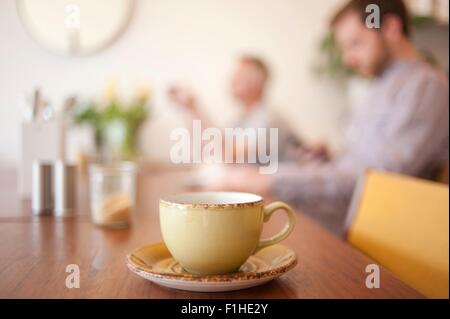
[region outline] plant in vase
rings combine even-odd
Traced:
[[[125,102],[112,93],[113,89],[109,88],[106,95],[106,99],[100,102],[93,100],[87,103],[81,104],[73,110],[73,118],[75,123],[88,125],[93,129],[94,135],[94,140],[97,152],[97,159],[102,162],[117,160],[134,160],[138,154],[137,139],[139,130],[142,124],[147,118],[149,111],[148,105],[149,101],[148,90],[142,90],[130,101]]]

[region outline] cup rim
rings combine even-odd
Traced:
[[[259,195],[251,193],[241,192],[236,192],[216,191],[214,192],[190,192],[178,193],[162,197],[159,202],[163,205],[169,206],[194,208],[233,208],[240,207],[255,206],[263,204],[263,197]],[[191,202],[183,201],[176,198],[184,197],[195,196],[197,195],[204,195],[202,196],[212,195],[247,196],[255,198],[252,200],[245,201],[225,202],[221,203],[201,202]]]

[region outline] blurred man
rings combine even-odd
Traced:
[[[222,186],[228,189],[244,189],[262,193],[269,193],[275,198],[284,200],[298,206],[301,210],[315,218],[335,233],[342,233],[346,213],[357,179],[369,168],[385,170],[422,177],[432,177],[438,167],[448,158],[449,132],[449,86],[447,77],[426,64],[419,55],[410,39],[410,28],[407,11],[403,2],[399,0],[352,0],[339,11],[332,20],[331,26],[344,63],[355,72],[374,79],[371,93],[358,113],[353,115],[347,133],[344,151],[326,162],[314,161],[306,165],[293,164],[280,166],[277,174],[270,176],[260,175],[251,170],[236,170],[227,174],[227,183]],[[365,24],[369,13],[365,10],[369,4],[376,4],[380,9],[380,28],[371,28]]]
[[[268,108],[265,94],[270,76],[269,68],[263,60],[255,56],[245,55],[240,58],[233,73],[230,85],[231,93],[233,97],[239,104],[242,109],[242,117],[231,127],[248,128],[278,128],[279,141],[279,160],[289,159],[295,153],[300,144],[299,140],[295,136],[284,121],[276,114]],[[187,109],[191,114],[194,119],[199,119],[203,122],[203,127],[214,126],[214,121],[206,116],[200,111],[195,97],[188,89],[178,86],[174,86],[169,91],[169,95],[173,100]],[[220,110],[217,110],[217,114],[220,114]]]
[[[269,77],[269,70],[265,63],[260,58],[250,56],[241,57],[233,74],[231,82],[231,94],[239,103],[243,109],[243,118],[235,125],[244,124],[250,127],[267,127],[267,110],[265,104],[265,90]],[[213,124],[211,120],[206,118],[199,110],[195,96],[185,87],[175,86],[170,89],[169,94],[177,103],[183,106],[192,113],[193,117],[201,120],[209,125]]]

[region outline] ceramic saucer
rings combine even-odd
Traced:
[[[144,278],[162,286],[183,290],[202,292],[214,292],[229,291],[243,289],[261,285],[278,277],[290,270],[296,265],[297,261],[295,253],[290,249],[280,244],[273,245],[265,248],[250,257],[241,267],[238,272],[224,275],[194,275],[185,271],[180,265],[171,255],[163,242],[144,246],[134,251],[127,256],[127,265],[131,271]]]

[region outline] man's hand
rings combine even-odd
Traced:
[[[308,155],[310,155],[312,159],[317,159],[325,161],[328,161],[332,159],[331,153],[328,147],[325,143],[321,142],[317,142],[312,144],[307,147]]]
[[[175,85],[170,88],[168,92],[169,97],[178,104],[184,107],[189,111],[194,114],[197,115],[197,108],[194,95],[193,94],[190,90],[185,87]]]

